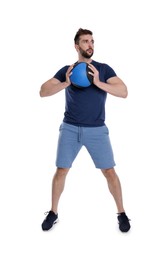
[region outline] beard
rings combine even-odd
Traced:
[[[83,57],[88,59],[91,58],[94,52],[93,49],[89,48],[91,49],[87,49],[85,52],[80,46],[79,49],[79,50],[81,54]],[[93,51],[90,53],[90,54],[86,51],[91,50]]]

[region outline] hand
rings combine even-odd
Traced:
[[[74,66],[74,64],[72,64],[68,69],[66,73],[66,81],[70,86],[71,82],[70,79],[70,75],[73,73],[71,72]]]
[[[99,76],[99,71],[91,64],[88,65],[89,69],[91,69],[92,72],[88,72],[89,74],[93,76],[93,82],[96,86],[100,81]]]

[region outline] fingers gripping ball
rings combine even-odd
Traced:
[[[88,66],[88,63],[84,62],[78,62],[80,63],[76,63],[73,68],[71,72],[72,72],[72,73],[70,77],[71,83],[76,87],[78,87],[83,88],[88,87],[92,84],[93,80],[93,76],[88,73],[91,72],[92,72]]]

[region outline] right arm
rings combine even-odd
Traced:
[[[41,85],[40,94],[41,97],[45,97],[53,95],[66,88],[71,84],[70,79],[71,71],[73,67],[73,65],[69,67],[66,73],[66,81],[64,82],[62,82],[55,78],[52,78],[47,81]]]

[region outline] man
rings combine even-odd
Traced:
[[[45,97],[53,95],[64,89],[66,93],[66,108],[63,121],[60,127],[60,132],[58,144],[56,163],[56,172],[53,178],[52,187],[52,206],[42,224],[43,231],[51,229],[58,219],[58,203],[61,195],[64,189],[65,181],[68,172],[71,167],[74,160],[83,145],[85,146],[91,156],[96,168],[101,170],[107,181],[109,189],[115,201],[118,212],[118,217],[119,229],[123,232],[127,232],[130,228],[130,224],[123,205],[121,186],[119,179],[114,168],[115,164],[107,126],[105,124],[105,104],[107,93],[118,97],[127,98],[127,88],[123,81],[119,78],[111,67],[106,64],[99,63],[91,59],[94,52],[94,44],[93,33],[89,30],[80,28],[76,34],[74,40],[75,44],[75,48],[78,54],[78,62],[86,62],[89,64],[90,74],[93,78],[93,84],[89,87],[80,89],[72,85],[70,79],[71,71],[74,65],[63,67],[56,73],[54,77],[45,82],[41,87],[40,94],[41,97]]]

